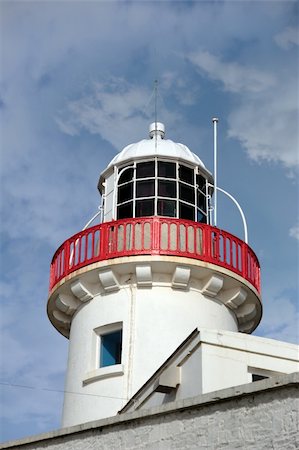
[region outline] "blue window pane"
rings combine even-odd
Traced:
[[[101,346],[100,363],[100,367],[104,367],[121,363],[122,338],[122,329],[114,332],[107,334],[101,336]]]

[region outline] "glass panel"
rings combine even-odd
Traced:
[[[174,181],[165,181],[159,180],[158,183],[158,195],[164,197],[170,197],[175,198],[176,196],[176,182]]]
[[[200,211],[201,210],[197,210],[197,222],[206,223],[207,223],[207,216]]]
[[[201,175],[196,175],[196,182],[198,187],[201,191],[205,192],[206,188],[206,179]]]
[[[132,199],[133,195],[133,184],[132,182],[119,187],[118,188],[118,203],[122,203]]]
[[[185,185],[181,183],[179,183],[179,196],[180,200],[183,200],[193,204],[195,203],[195,199],[194,188],[190,186]]]
[[[155,195],[155,182],[156,181],[153,180],[139,181],[136,183],[136,197],[150,197]]]
[[[176,178],[176,164],[174,163],[168,162],[164,162],[160,161],[159,163],[158,161],[158,175],[159,177],[170,178]]]
[[[190,184],[194,184],[194,170],[190,168],[183,165],[180,165],[179,168],[179,179]]]
[[[161,216],[176,217],[176,201],[172,200],[168,200],[158,199],[158,209],[157,213]]]
[[[197,206],[205,212],[206,212],[206,200],[205,196],[198,191],[197,194]]]
[[[123,168],[119,170],[119,174],[123,169],[123,171],[119,178],[118,184],[121,184],[132,180],[133,176],[134,170],[133,168],[127,168],[125,169]]]
[[[129,218],[133,217],[133,202],[128,202],[128,203],[118,206],[117,211],[117,217],[118,219]]]
[[[136,217],[150,216],[154,215],[154,199],[148,199],[146,200],[140,200],[136,201]]]
[[[180,202],[179,205],[179,217],[183,219],[195,220],[194,219],[194,207],[191,206]]]
[[[122,339],[122,329],[114,332],[101,336],[101,348],[100,363],[100,367],[104,367],[121,363]]]
[[[155,161],[148,161],[150,162],[139,163],[137,164],[136,173],[136,178],[143,178],[154,177],[155,175]]]

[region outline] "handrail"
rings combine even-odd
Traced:
[[[209,225],[188,220],[154,216],[117,220],[93,226],[77,233],[65,241],[56,251],[51,262],[50,275],[50,291],[62,279],[74,271],[93,263],[118,257],[140,255],[170,255],[191,258],[211,263],[227,269],[243,277],[249,282],[260,292],[260,267],[256,255],[246,243],[232,234]]]

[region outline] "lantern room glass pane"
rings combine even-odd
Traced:
[[[133,217],[133,202],[129,202],[122,205],[118,206],[117,211],[117,218],[120,219],[129,218]]]
[[[176,165],[175,163],[160,161],[158,163],[158,177],[169,178],[176,178]]]
[[[144,181],[138,181],[136,184],[136,197],[150,197],[155,195],[155,181],[153,180],[148,180]]]
[[[131,182],[129,183],[128,183],[119,187],[118,188],[118,203],[122,203],[128,201],[133,198],[133,183]]]
[[[193,220],[194,222],[194,207],[190,206],[181,202],[179,204],[179,217],[183,219]]]
[[[154,177],[155,175],[155,161],[150,161],[148,162],[138,163],[136,167],[136,178],[145,178]]]
[[[132,180],[133,179],[134,169],[130,167],[126,168],[121,168],[119,172],[123,171],[122,172],[121,175],[120,175],[118,184],[126,183],[127,182]]]
[[[197,210],[197,222],[203,223],[207,223],[207,216],[204,214],[199,210]]]
[[[180,180],[190,184],[194,184],[194,170],[186,166],[182,165],[180,165],[179,168],[179,178]]]
[[[147,199],[145,200],[140,200],[136,201],[136,209],[135,216],[137,217],[150,216],[154,215],[154,199]]]
[[[182,183],[179,183],[179,196],[180,200],[183,200],[189,203],[195,204],[195,197],[194,188],[190,186],[186,185]]]
[[[172,217],[176,217],[176,201],[172,200],[170,200],[158,199],[157,211],[158,215],[163,216]]]
[[[196,175],[196,182],[198,186],[198,187],[201,191],[205,192],[206,188],[206,179],[201,175]]]
[[[206,212],[206,198],[201,192],[197,192],[197,206],[202,210],[205,212]]]
[[[176,183],[175,181],[159,180],[158,183],[158,195],[162,197],[168,197],[175,198],[176,196]]]

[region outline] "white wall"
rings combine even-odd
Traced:
[[[63,418],[63,427],[114,415],[120,410],[129,399],[147,380],[193,330],[197,327],[228,329],[237,331],[237,324],[232,312],[221,303],[207,299],[198,290],[187,291],[171,289],[168,284],[160,285],[154,283],[151,289],[137,288],[135,284],[124,286],[116,292],[104,295],[98,295],[91,301],[80,308],[73,317],[70,334],[69,355],[65,391],[79,394],[65,394]],[[117,368],[117,374],[110,373],[108,368],[98,369],[95,340],[96,336],[95,330],[99,327],[118,322],[123,322],[123,343],[122,368]],[[110,377],[104,378],[105,372]]]

